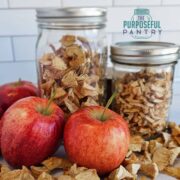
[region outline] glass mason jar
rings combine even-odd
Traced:
[[[49,98],[54,94],[54,101],[63,109],[65,113],[72,113],[84,106],[103,104],[104,94],[104,78],[107,55],[106,54],[106,49],[107,49],[105,28],[106,18],[106,10],[102,8],[65,8],[61,9],[37,9],[37,18],[39,33],[37,44],[37,63],[38,81],[41,97]]]
[[[111,57],[113,64],[113,91],[117,91],[117,95],[114,103],[112,107],[114,111],[121,114],[129,123],[130,130],[132,134],[138,134],[144,137],[149,137],[157,133],[162,131],[166,126],[166,122],[168,118],[168,114],[170,107],[172,95],[172,86],[174,74],[174,70],[178,57],[179,47],[174,44],[169,43],[157,42],[144,42],[134,42],[118,43],[111,47]]]

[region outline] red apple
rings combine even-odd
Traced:
[[[19,80],[20,81],[8,83],[0,86],[0,117],[1,117],[8,107],[12,105],[16,101],[25,97],[32,96],[37,96],[38,91],[37,89],[31,82],[27,81]]]
[[[125,121],[121,116],[114,112],[108,109],[104,112],[104,116],[102,118],[102,114],[104,110],[104,107],[98,106],[90,106],[92,107],[87,107],[76,112],[70,116],[65,126],[64,133],[64,142],[65,150],[69,158],[72,162],[76,163],[81,166],[84,166],[88,168],[95,168],[99,174],[104,174],[110,172],[119,166],[124,159],[128,150],[130,138],[130,135],[127,123]]]
[[[2,127],[2,121],[0,119],[0,153],[1,151],[1,139]]]
[[[15,102],[12,106],[7,109],[2,118],[3,125],[2,127],[1,144],[1,148],[2,154],[5,159],[8,163],[14,167],[20,167],[23,165],[27,166],[36,165],[41,162],[49,156],[53,154],[57,149],[63,134],[64,118],[64,114],[62,110],[53,102],[50,104],[48,100],[37,97],[28,97]]]

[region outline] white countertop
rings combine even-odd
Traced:
[[[60,157],[63,158],[61,157],[66,157],[65,150],[64,152],[64,148],[65,147],[61,146],[60,147],[56,153],[55,152],[54,156]],[[158,180],[176,180],[176,178],[171,177],[164,174],[159,174],[157,178],[155,179]],[[179,167],[180,165],[180,159],[178,159],[175,164],[176,167]],[[1,156],[0,161],[0,163],[3,164],[7,164],[2,158]],[[59,173],[55,175],[61,174]]]

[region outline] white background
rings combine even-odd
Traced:
[[[157,35],[150,40],[174,42],[180,44],[180,0],[0,0],[0,84],[7,82],[16,80],[20,78],[32,81],[36,83],[35,53],[35,45],[37,34],[37,28],[35,18],[35,8],[46,7],[57,7],[55,8],[74,6],[103,6],[108,8],[108,17],[107,30],[109,43],[111,43],[115,40],[124,41],[133,39],[130,37],[126,37],[119,33],[122,29],[122,24],[123,20],[127,20],[132,17],[134,9],[138,7],[147,8],[150,10],[151,15],[154,20],[160,20],[163,31],[161,36]],[[174,92],[173,104],[171,108],[171,119],[175,120],[180,124],[180,65],[177,65],[175,77]]]

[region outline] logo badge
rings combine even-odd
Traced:
[[[154,35],[161,34],[162,30],[161,28],[160,21],[155,21],[150,14],[150,10],[149,9],[139,8],[134,10],[134,13],[131,19],[132,20],[124,21],[123,22],[123,35],[130,35],[135,39],[148,39],[152,37]]]

